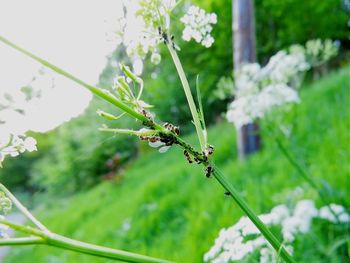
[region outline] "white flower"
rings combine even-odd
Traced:
[[[183,40],[188,41],[192,39],[199,43],[208,48],[214,43],[214,38],[210,34],[213,28],[212,25],[217,24],[217,17],[215,13],[207,13],[202,9],[196,6],[191,5],[186,14],[180,19],[182,23],[184,23],[185,27],[183,31],[182,36]]]
[[[8,156],[15,157],[22,153],[26,151],[30,152],[38,150],[37,149],[36,145],[36,141],[34,138],[30,137],[25,137],[25,135],[16,135],[9,133],[0,133],[0,167],[3,167],[1,166],[6,156]],[[1,129],[1,124],[0,127]]]
[[[247,95],[239,97],[235,100],[229,105],[229,109],[226,115],[229,122],[233,122],[237,128],[239,128],[246,124],[250,123],[255,119],[264,117],[268,113],[275,107],[283,105],[289,103],[298,103],[300,100],[297,92],[293,89],[284,84],[272,84],[265,87],[259,92],[255,94]]]
[[[226,229],[224,228],[221,230],[213,245],[202,259],[206,262],[228,262],[239,261],[257,249],[260,249],[260,263],[266,263],[277,262],[278,257],[276,253],[266,240],[260,233],[246,216],[242,216],[236,224]],[[320,217],[336,223],[335,218],[328,208],[333,208],[333,212],[342,217],[341,223],[346,223],[350,222],[350,217],[347,213],[344,207],[334,204],[323,207],[318,211],[315,206],[314,201],[310,200],[301,200],[296,205],[294,209],[290,209],[284,205],[279,205],[273,208],[270,213],[259,215],[259,218],[267,225],[281,225],[283,238],[285,244],[285,249],[292,254],[293,252],[292,242],[294,241],[297,234],[304,234],[310,231],[313,218]],[[251,238],[252,235],[256,235],[256,238]]]
[[[227,118],[229,122],[233,122],[237,128],[239,128],[259,118],[263,118],[268,113],[277,107],[292,103],[299,103],[300,101],[297,91],[291,86],[298,86],[299,82],[298,75],[309,68],[309,64],[306,63],[304,53],[297,51],[296,46],[293,53],[289,54],[285,51],[280,51],[270,59],[267,65],[263,67],[256,63],[244,64],[235,72],[235,100],[228,106]]]
[[[37,150],[37,145],[36,147],[37,141],[32,137],[29,137],[25,138],[25,139],[23,143],[24,148],[29,152],[32,152]]]
[[[154,52],[151,56],[151,63],[155,64],[156,65],[160,63],[161,61],[161,55],[158,53]]]
[[[144,59],[148,53],[152,53],[157,52],[158,45],[163,42],[159,31],[160,27],[165,33],[169,28],[170,13],[172,8],[176,5],[176,1],[172,0],[131,0],[129,1],[125,1],[125,9],[126,11],[125,16],[122,20],[119,32],[117,33],[126,49],[127,55],[132,58],[137,57]]]
[[[338,219],[341,223],[350,223],[350,215],[346,212],[345,208],[339,205],[335,204],[330,204],[330,205],[322,207],[319,212],[319,216],[320,218],[328,220],[334,223],[338,223]],[[336,214],[337,218],[335,216]]]
[[[337,55],[339,48],[336,43],[329,39],[327,39],[323,41],[320,39],[316,39],[314,40],[310,40],[306,42],[306,50],[305,52],[308,59],[310,63],[314,66],[318,66],[323,64],[328,60],[333,57]]]

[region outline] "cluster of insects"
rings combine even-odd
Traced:
[[[163,31],[161,27],[158,27],[158,33],[160,37],[160,40],[164,42],[165,45],[169,43],[169,41],[168,34],[164,31]],[[180,48],[175,44],[174,39],[175,38],[174,35],[171,35],[170,39],[173,49],[180,50]]]
[[[163,143],[167,146],[169,146],[173,145],[175,141],[174,138],[174,137],[160,134],[160,135],[139,136],[140,139],[143,140],[153,143],[158,142],[158,141]],[[170,123],[166,123],[162,126],[165,128],[176,135],[180,135],[180,131],[179,127],[174,125]],[[147,117],[146,114],[145,116]]]
[[[209,164],[205,169],[205,175],[208,179],[214,171],[214,168]]]
[[[143,109],[143,108],[138,111],[144,116],[151,121],[153,121],[154,116],[153,115],[153,114],[148,111],[144,110],[146,109]]]
[[[178,135],[180,135],[180,131],[179,127],[167,122],[167,123],[164,124],[163,127],[175,134]]]
[[[213,154],[214,150],[214,147],[212,145],[208,145],[207,149],[206,150],[202,152],[202,157],[205,157],[203,158],[193,157],[193,160],[192,158],[187,150],[185,149],[183,153],[187,161],[190,163],[196,162],[198,164],[205,162],[207,162],[209,156]]]

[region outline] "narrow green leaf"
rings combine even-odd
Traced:
[[[199,108],[198,115],[199,118],[201,123],[202,128],[203,136],[205,140],[205,146],[207,146],[207,133],[205,121],[204,117],[204,113],[202,103],[200,88],[199,83],[199,75],[197,75],[196,80],[196,85],[197,99]]]

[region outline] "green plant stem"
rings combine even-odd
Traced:
[[[172,58],[176,68],[181,81],[190,110],[196,130],[198,138],[200,143],[201,149],[203,151],[205,150],[206,146],[205,138],[203,133],[200,120],[198,114],[196,106],[192,95],[188,81],[180,60],[175,49],[173,48],[172,43],[168,42],[167,41],[167,46]]]
[[[141,255],[119,250],[114,249],[101,246],[93,245],[88,243],[82,242],[61,236],[56,234],[52,234],[46,239],[47,244],[56,247],[77,252],[91,255],[106,258],[117,260],[121,260],[126,262],[159,263],[170,263],[170,261],[150,257]]]
[[[288,252],[285,249],[279,240],[275,236],[256,215],[250,208],[248,205],[240,195],[239,193],[229,182],[223,175],[219,169],[213,164],[210,164],[214,167],[213,175],[217,181],[221,184],[224,189],[229,192],[231,196],[237,204],[249,218],[260,231],[267,240],[279,254],[283,258],[285,262],[290,263],[295,262]]]
[[[20,211],[23,215],[24,215],[33,223],[40,229],[46,231],[47,229],[44,225],[33,216],[27,209],[27,208],[22,205],[19,201],[4,185],[0,183],[0,191],[4,192],[5,194]]]
[[[84,242],[79,241],[72,239],[47,231],[40,230],[27,226],[20,225],[14,224],[6,220],[0,220],[0,223],[6,225],[15,230],[28,234],[32,235],[35,237],[20,238],[0,239],[0,245],[47,245],[77,252],[94,256],[127,262],[144,263],[170,263],[171,261],[155,258],[150,257],[129,252],[95,245]]]
[[[18,246],[29,245],[33,245],[44,244],[44,240],[42,238],[36,237],[24,237],[22,238],[4,238],[0,239],[0,246]]]
[[[150,136],[159,134],[159,132],[154,130],[138,131],[127,129],[109,128],[99,128],[99,131],[109,132],[123,134],[131,135],[142,136]]]
[[[283,144],[280,139],[275,136],[274,138],[277,145],[279,149],[283,155],[289,162],[298,172],[303,178],[303,179],[309,183],[312,188],[313,188],[320,194],[319,188],[315,181],[311,178],[301,166],[291,155],[284,145]]]
[[[317,184],[315,180],[309,175],[293,157],[284,145],[280,139],[276,136],[274,136],[274,139],[279,149],[282,153],[283,155],[288,161],[297,171],[304,180],[316,191],[323,203],[329,207],[329,209],[332,214],[335,218],[339,225],[341,223],[337,214],[332,208],[332,207],[327,205],[330,203],[327,196],[326,196]]]
[[[247,215],[268,241],[287,263],[295,262],[277,239],[267,228],[259,218],[254,213],[240,196],[239,194],[216,167],[214,167],[214,177],[230,194],[234,200]],[[119,100],[97,88],[86,83],[80,80],[68,73],[46,61],[17,46],[11,42],[0,36],[0,41],[1,41],[17,50],[34,59],[40,63],[50,68],[60,74],[78,83],[87,88],[96,95],[101,97],[107,101],[113,104],[141,121],[146,125],[150,121],[144,115],[140,114]],[[185,73],[176,52],[169,42],[167,45],[175,64],[186,94],[202,150],[205,149],[204,137],[199,118]],[[63,248],[103,257],[108,257],[110,250],[103,250],[104,248],[77,241],[72,243],[71,240],[55,234],[51,236],[51,245],[56,245]],[[192,146],[173,133],[156,123],[154,123],[152,128],[174,139],[174,142],[197,158],[205,166],[212,165],[214,164],[209,163],[203,153],[195,151]],[[153,261],[130,261],[133,262],[168,262],[157,259],[152,259]],[[115,252],[115,259],[120,256],[118,249]],[[143,256],[136,255],[135,259]],[[44,232],[39,231],[39,234]]]
[[[107,93],[102,90],[83,81],[69,73],[60,68],[41,58],[22,48],[13,43],[0,35],[0,41],[35,60],[41,64],[51,69],[57,73],[64,76],[73,81],[81,85],[89,90],[96,95],[111,103],[130,115],[146,123],[149,120],[145,116],[138,112],[133,109],[127,105],[110,94]]]
[[[64,249],[73,251],[105,258],[124,261],[125,262],[148,263],[152,262],[157,263],[169,263],[170,261],[150,257],[129,252],[95,245],[79,241],[62,236],[51,232],[24,207],[20,202],[4,185],[0,184],[0,191],[4,192],[11,200],[16,207],[32,222],[40,229],[34,228],[30,226],[14,224],[4,219],[0,219],[0,223],[9,227],[14,230],[31,235],[30,237],[18,238],[0,239],[0,246],[9,245],[48,245]]]

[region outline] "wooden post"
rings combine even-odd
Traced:
[[[254,5],[253,0],[232,0],[232,7],[233,21],[232,25],[233,29],[233,58],[235,71],[243,64],[246,63],[256,62],[256,49],[255,26]],[[242,159],[248,155],[257,151],[260,147],[260,137],[258,133],[259,129],[258,125],[255,123],[244,125],[242,128],[237,130],[237,145],[239,158]]]

